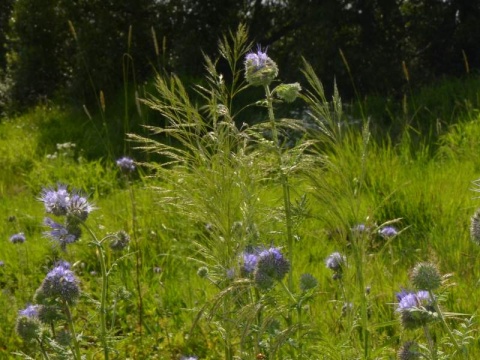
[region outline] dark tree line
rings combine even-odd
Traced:
[[[126,78],[141,83],[160,70],[172,71],[186,78],[198,78],[203,72],[203,53],[214,56],[220,36],[242,23],[247,24],[253,41],[268,47],[269,54],[278,62],[283,80],[297,80],[302,56],[312,64],[325,84],[337,83],[344,94],[351,94],[350,75],[354,78],[357,88],[362,94],[400,92],[406,81],[401,63],[406,65],[411,80],[418,85],[444,75],[458,76],[480,68],[480,0],[256,0],[244,1],[222,0],[3,0],[0,4],[0,75],[4,81],[9,80],[8,95],[15,103],[29,104],[43,98],[66,96],[81,103],[88,101],[93,92],[101,90],[107,94],[118,92]]]

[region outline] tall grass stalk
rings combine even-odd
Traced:
[[[291,267],[293,268],[294,250],[293,248],[294,242],[292,231],[292,216],[291,209],[290,188],[288,176],[284,170],[285,167],[282,154],[282,146],[279,140],[273,105],[273,97],[269,86],[265,85],[264,87],[268,112],[268,118],[271,126],[273,143],[276,148],[277,162],[278,171],[283,194],[283,203],[285,216],[286,234],[286,239],[289,262]],[[288,275],[288,289],[290,293],[293,291],[293,274],[291,270]]]
[[[99,311],[100,327],[100,337],[102,345],[104,357],[105,360],[109,360],[109,347],[108,343],[107,322],[107,304],[108,282],[109,272],[107,272],[106,261],[106,256],[105,251],[103,247],[102,241],[98,240],[94,232],[86,224],[82,222],[83,225],[90,235],[92,239],[92,245],[94,246],[96,255],[99,262],[102,280],[101,294],[100,301]]]

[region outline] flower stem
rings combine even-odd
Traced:
[[[73,347],[75,358],[76,360],[80,360],[82,359],[80,351],[80,349],[74,325],[73,320],[68,302],[64,302],[64,306],[65,312],[69,326],[70,329],[69,329],[72,335]]]
[[[284,208],[286,224],[288,258],[291,268],[293,268],[293,245],[292,222],[291,209],[290,192],[290,188],[287,174],[285,174],[283,167],[282,149],[279,143],[278,132],[276,125],[273,107],[273,97],[268,85],[265,85],[265,89],[269,120],[271,125],[273,142],[277,152],[277,158],[281,184],[282,185]],[[288,275],[288,288],[290,292],[293,290],[293,275],[291,270]]]
[[[105,260],[105,256],[103,248],[101,243],[96,243],[97,248],[96,252],[100,262],[102,278],[102,288],[100,308],[101,332],[101,337],[104,353],[104,359],[107,360],[109,359],[109,352],[107,340],[106,314],[107,288],[108,290],[108,275],[106,269]]]
[[[446,322],[445,317],[444,317],[442,312],[439,307],[435,297],[432,291],[430,289],[429,291],[429,295],[435,310],[439,317],[444,328],[447,332],[454,346],[458,352],[461,352],[461,348],[453,334],[450,328]]]
[[[100,264],[102,279],[102,287],[100,307],[99,313],[100,319],[100,332],[103,349],[104,356],[104,360],[109,360],[109,350],[107,340],[107,330],[106,319],[107,313],[106,308],[108,285],[108,274],[106,268],[105,258],[105,254],[102,243],[103,242],[99,241],[91,229],[83,223],[84,226],[92,237],[94,246],[96,247],[96,254],[99,260]]]

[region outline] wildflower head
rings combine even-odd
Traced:
[[[58,216],[66,215],[67,211],[67,207],[70,200],[70,195],[65,185],[59,184],[56,190],[52,188],[44,188],[39,199],[39,200],[43,202],[47,213],[51,213]]]
[[[110,243],[110,248],[115,251],[120,251],[127,247],[129,243],[130,239],[130,236],[124,231],[119,231],[114,235],[113,239]]]
[[[400,313],[400,322],[405,329],[414,329],[422,326],[436,318],[436,314],[434,313],[434,309],[431,305],[431,300],[428,292],[423,290],[415,293],[402,290],[402,292],[396,294],[398,302],[396,312]]]
[[[419,350],[420,350],[418,345],[416,342],[412,341],[406,341],[400,348],[397,354],[397,359],[400,360],[411,360],[420,359],[422,356]]]
[[[19,311],[19,315],[22,316],[24,316],[30,318],[37,318],[39,313],[39,305],[29,305],[24,309]]]
[[[275,62],[267,56],[266,51],[262,51],[261,47],[258,45],[257,51],[248,53],[245,59],[245,73],[246,79],[248,83],[254,86],[267,86],[277,77],[278,73],[278,68]]]
[[[78,225],[72,226],[67,227],[63,225],[56,222],[48,217],[43,220],[45,225],[51,228],[51,230],[44,233],[45,236],[50,238],[55,241],[60,245],[61,249],[65,251],[67,245],[76,242],[80,238],[81,234],[81,229]]]
[[[254,280],[258,287],[266,290],[273,286],[275,281],[280,281],[283,279],[290,269],[290,265],[287,259],[283,255],[278,248],[274,247],[270,248],[259,253],[256,267],[254,275]]]
[[[258,260],[258,255],[254,253],[246,252],[245,251],[242,255],[242,261],[241,272],[243,276],[247,276],[253,273],[256,267]]]
[[[278,85],[275,89],[275,92],[279,98],[289,103],[293,102],[299,95],[301,88],[300,84],[297,82],[298,83],[286,84],[282,84]]]
[[[17,320],[16,324],[15,329],[17,333],[24,341],[29,342],[34,340],[38,337],[40,329],[40,323],[38,320],[38,305],[30,305],[24,309],[20,311]]]
[[[128,157],[123,157],[119,159],[116,162],[117,165],[123,173],[130,173],[134,171],[135,169],[135,165],[134,160]]]
[[[86,220],[90,212],[94,210],[94,207],[87,201],[86,197],[82,196],[77,192],[73,192],[67,204],[67,214],[69,218],[69,223],[76,222],[82,222]]]
[[[72,271],[70,269],[70,264],[66,262],[62,262],[49,272],[37,292],[44,298],[49,299],[59,299],[65,302],[74,303],[80,294],[79,282]]]
[[[398,233],[397,229],[394,227],[390,226],[386,226],[379,230],[379,234],[383,237],[385,238],[389,238],[397,235]]]
[[[428,290],[434,290],[440,287],[442,283],[442,277],[437,268],[434,264],[430,263],[423,262],[417,264],[413,269],[411,275],[411,280],[413,284],[417,289]]]
[[[474,242],[478,245],[480,245],[480,209],[477,209],[471,219],[470,231],[470,235],[473,242]]]
[[[318,280],[312,275],[308,273],[306,273],[301,275],[300,280],[300,287],[301,291],[305,292],[309,290],[314,289],[318,284]]]
[[[23,232],[15,234],[11,236],[10,237],[10,242],[14,244],[20,243],[20,244],[25,242],[26,240],[26,238]]]
[[[41,322],[45,324],[50,324],[63,318],[63,314],[61,308],[57,305],[40,305],[38,308],[38,317],[40,321]]]
[[[343,269],[346,263],[346,257],[340,253],[338,252],[334,252],[326,258],[325,263],[327,268],[328,268],[336,273],[340,273],[343,272]]]
[[[197,275],[202,278],[206,278],[208,275],[209,271],[207,267],[204,266],[200,267],[197,271]]]

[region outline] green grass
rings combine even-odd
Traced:
[[[479,177],[480,119],[476,102],[457,115],[457,104],[471,101],[460,98],[449,105],[442,101],[438,108],[430,99],[447,97],[460,83],[452,82],[415,94],[415,105],[434,114],[452,114],[433,142],[419,141],[415,130],[405,125],[402,113],[393,114],[391,120],[404,131],[398,136],[371,137],[356,125],[350,125],[337,132],[331,106],[319,88],[305,83],[304,100],[314,108],[313,114],[332,120],[322,130],[330,137],[306,137],[288,151],[259,135],[272,129],[268,123],[240,129],[236,125],[235,98],[249,91],[239,77],[236,86],[226,87],[218,81],[213,61],[208,63],[209,77],[199,90],[199,105],[188,102],[189,96],[177,78],[158,80],[157,94],[147,100],[149,105],[162,113],[170,127],[150,127],[151,131],[170,136],[171,142],[155,141],[166,137],[151,135],[133,136],[135,143],[156,153],[148,156],[174,160],[173,164],[146,162],[129,181],[122,175],[95,136],[79,139],[77,129],[69,125],[73,113],[56,107],[40,107],[20,117],[0,122],[0,236],[2,243],[0,275],[0,306],[8,311],[0,312],[0,358],[10,358],[19,351],[39,357],[39,347],[21,340],[15,332],[16,314],[28,304],[55,261],[61,258],[70,261],[81,282],[82,295],[73,311],[77,334],[82,332],[81,351],[89,358],[102,359],[98,312],[102,282],[97,254],[87,233],[64,253],[43,236],[44,205],[37,200],[42,187],[64,183],[84,191],[96,206],[86,223],[99,238],[123,229],[132,236],[129,248],[119,255],[105,248],[107,268],[111,269],[107,307],[108,338],[112,358],[153,359],[178,359],[189,354],[204,359],[254,359],[260,352],[272,359],[394,359],[403,342],[413,339],[425,343],[422,330],[403,330],[396,312],[396,294],[402,287],[410,289],[409,271],[419,262],[430,261],[437,264],[442,274],[451,273],[454,286],[442,288],[444,312],[475,315],[479,299],[478,246],[469,239],[470,218],[478,205],[472,182]],[[291,281],[261,292],[248,277],[239,277],[239,255],[249,246],[278,246],[291,257]],[[391,221],[401,234],[387,241],[376,234],[358,235],[350,229],[361,223],[374,230]],[[325,266],[325,260],[334,250],[346,255],[348,264],[340,281],[332,279],[332,271]],[[238,64],[246,48],[239,47],[242,32],[222,41],[224,55],[240,48],[229,64]],[[304,293],[299,288],[299,275],[310,272],[318,281],[318,286]],[[448,356],[452,348],[440,343],[446,333],[438,322],[429,329]],[[480,354],[477,331],[468,348],[468,355],[454,357],[476,359]],[[75,151],[46,158],[57,150],[57,143],[76,142]],[[22,230],[28,239],[24,244],[10,244],[9,236]],[[83,155],[94,137],[93,147],[103,155],[97,160]],[[465,317],[459,315],[447,323],[457,330]],[[278,122],[279,131],[291,131],[291,121]],[[286,234],[289,225],[294,235],[290,250]],[[285,183],[288,187],[290,212],[285,209]],[[196,273],[200,267],[208,267],[208,275],[202,278]],[[217,114],[218,104],[225,105],[230,112]],[[372,112],[366,107],[373,123],[382,111]],[[260,119],[266,117],[266,108],[256,107]],[[231,268],[236,271],[234,279],[226,276]],[[474,318],[473,329],[479,328]]]

